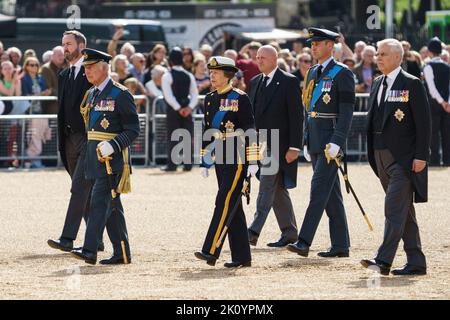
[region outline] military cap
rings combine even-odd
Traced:
[[[169,62],[173,65],[182,65],[183,63],[183,53],[180,47],[173,47],[169,54]]]
[[[108,63],[112,58],[109,54],[96,50],[88,48],[82,49],[83,59],[84,57],[83,64],[88,65],[94,64],[99,62],[102,61]]]
[[[239,71],[239,69],[235,66],[235,62],[231,59],[226,57],[218,56],[214,56],[212,57],[211,57],[207,65],[208,69],[217,69],[222,70],[235,72],[235,73]]]
[[[309,35],[309,39],[308,37],[307,41],[316,41],[331,40],[336,42],[336,41],[339,36],[339,34],[335,32],[326,29],[322,29],[312,27],[308,29]]]
[[[437,54],[441,54],[442,50],[442,44],[441,40],[437,37],[433,37],[429,42],[427,47],[430,52]]]

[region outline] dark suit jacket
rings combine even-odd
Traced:
[[[268,145],[268,150],[270,150],[270,129],[279,129],[279,151],[278,155],[270,155],[278,158],[284,178],[284,184],[286,188],[293,188],[296,186],[298,161],[288,164],[285,158],[286,153],[290,147],[301,149],[302,144],[303,126],[303,109],[301,101],[300,88],[298,78],[277,68],[273,78],[265,90],[265,95],[266,99],[261,108],[254,110],[255,118],[255,123],[257,130],[263,129],[267,129]],[[255,107],[255,100],[260,84],[262,86],[263,74],[259,74],[250,80],[249,97],[254,109]]]
[[[65,125],[64,102],[64,91],[68,81],[69,72],[70,68],[66,68],[59,73],[58,78],[58,102],[59,106],[58,115],[58,128],[59,144],[58,148],[60,152],[61,159],[67,171],[68,168],[65,151],[65,136],[64,131]],[[72,107],[77,109],[79,111],[80,105],[86,92],[92,85],[88,81],[85,75],[84,67],[82,66],[75,80],[74,86],[70,89],[77,93],[71,103]],[[77,112],[80,118],[78,120],[83,124],[83,120],[80,112]],[[85,132],[83,125],[83,132]]]
[[[429,160],[429,154],[431,131],[431,124],[430,109],[425,89],[420,80],[407,72],[401,70],[393,84],[391,90],[409,90],[409,100],[406,102],[392,102],[386,101],[383,120],[382,133],[382,139],[398,164],[402,166],[406,171],[410,173],[415,189],[414,202],[427,202],[427,167],[420,173],[416,174],[411,171],[413,159],[425,160]],[[382,82],[383,77],[379,77],[374,80],[371,90],[369,101],[369,107],[367,129],[368,155],[369,162],[374,172],[378,175],[377,169],[374,157],[372,125],[373,110],[379,88]],[[403,115],[401,122],[398,118]]]

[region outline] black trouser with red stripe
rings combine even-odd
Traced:
[[[246,220],[242,205],[241,193],[247,169],[247,165],[240,165],[230,164],[220,165],[216,164],[215,168],[219,189],[216,197],[214,213],[202,250],[204,252],[212,255],[218,258],[223,246],[223,240],[220,246],[216,249],[216,244],[231,214],[233,216],[228,229],[228,238],[233,262],[247,262],[251,261],[251,257],[248,237]],[[239,202],[236,212],[232,212],[237,202]]]

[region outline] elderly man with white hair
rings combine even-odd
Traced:
[[[426,275],[426,260],[422,251],[420,237],[413,202],[427,202],[427,162],[429,155],[431,128],[430,111],[425,89],[421,81],[417,78],[402,70],[401,66],[404,50],[400,42],[394,39],[385,39],[377,43],[377,64],[383,75],[374,80],[370,93],[367,132],[367,146],[369,162],[374,172],[378,176],[386,194],[384,203],[385,213],[385,227],[383,241],[374,259],[360,261],[364,267],[373,269],[383,275],[389,275],[390,271],[400,240],[403,240],[408,263],[402,268],[391,271],[395,275]]]

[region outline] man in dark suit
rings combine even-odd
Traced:
[[[373,260],[362,260],[361,264],[367,268],[371,268],[384,275],[388,275],[400,241],[402,239],[407,257],[407,263],[403,268],[394,270],[393,275],[421,275],[426,274],[426,260],[421,248],[421,242],[413,202],[427,202],[427,162],[429,155],[431,128],[430,110],[424,86],[419,79],[401,69],[402,56],[404,52],[400,42],[394,39],[386,39],[378,42],[377,61],[378,66],[383,75],[374,80],[370,94],[367,132],[368,154],[369,163],[381,182],[386,194],[384,207],[386,220],[385,225],[384,238],[376,256]]]
[[[85,127],[79,108],[84,96],[86,92],[91,86],[86,77],[83,64],[83,58],[81,51],[86,47],[86,39],[84,35],[77,31],[67,31],[63,34],[62,43],[65,59],[69,62],[69,67],[61,71],[58,77],[58,101],[59,105],[58,120],[58,124],[59,150],[62,161],[72,180],[71,191],[71,196],[68,207],[62,233],[59,239],[56,240],[48,239],[48,245],[53,248],[65,251],[69,251],[73,249],[73,242],[76,238],[83,217],[87,222],[89,195],[92,188],[92,181],[86,179],[84,172],[84,162],[86,143],[87,140]],[[99,248],[103,251],[103,242]]]
[[[297,228],[294,212],[290,197],[287,189],[296,187],[297,177],[298,157],[301,147],[303,123],[303,112],[301,104],[299,81],[296,77],[277,68],[277,52],[272,46],[263,46],[258,50],[257,59],[259,68],[262,73],[250,80],[249,96],[254,109],[256,127],[258,131],[262,129],[267,130],[267,150],[271,162],[261,166],[259,175],[260,187],[257,202],[257,209],[254,220],[249,228],[249,242],[255,246],[271,208],[273,208],[282,234],[278,241],[267,245],[271,247],[283,247],[296,240]],[[271,135],[278,130],[278,141],[271,141]],[[260,131],[260,144],[262,136]]]
[[[345,208],[343,202],[336,163],[329,159],[334,159],[345,150],[346,142],[352,119],[355,100],[355,86],[353,74],[346,65],[336,62],[332,56],[332,49],[340,34],[325,29],[311,28],[309,30],[313,57],[318,60],[318,64],[312,67],[307,74],[303,95],[303,101],[308,115],[305,127],[304,155],[307,160],[312,162],[314,171],[311,183],[310,200],[298,238],[297,243],[288,245],[288,250],[307,257],[324,210],[329,218],[329,223],[331,246],[329,250],[317,253],[322,257],[348,257],[350,244]]]

